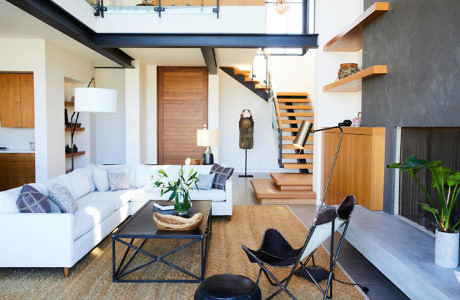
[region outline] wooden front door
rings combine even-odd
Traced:
[[[196,145],[197,129],[203,128],[203,124],[207,125],[208,117],[208,73],[206,68],[198,67],[158,67],[157,73],[158,95],[158,164],[184,164],[185,158],[201,159],[204,148]]]

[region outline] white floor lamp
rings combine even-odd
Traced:
[[[75,88],[75,109],[73,113],[72,113],[70,125],[71,131],[71,166],[72,172],[74,169],[74,156],[73,139],[80,112],[109,113],[117,113],[117,91],[112,89],[97,88],[93,88],[89,87],[94,80],[93,77],[90,82],[86,88]]]

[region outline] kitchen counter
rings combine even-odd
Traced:
[[[30,149],[8,149],[6,150],[0,150],[0,154],[3,153],[35,153],[35,151]]]

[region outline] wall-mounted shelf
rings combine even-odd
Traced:
[[[85,131],[85,128],[79,127],[81,128],[76,128],[75,130],[76,132],[80,132]],[[70,132],[71,130],[71,128],[67,127],[65,127],[65,131]]]
[[[328,42],[323,46],[323,51],[346,52],[354,52],[358,51],[362,49],[362,42],[363,28],[370,24],[379,17],[384,14],[389,10],[389,2],[376,2],[365,11],[352,23],[348,26],[345,30],[334,37]]]
[[[74,157],[81,156],[81,155],[85,155],[86,152],[84,151],[77,151],[79,152],[74,152]],[[66,158],[70,158],[72,155],[71,153],[67,153],[65,154]]]
[[[65,106],[66,107],[74,107],[74,102],[72,101],[66,101],[64,102]]]
[[[362,80],[366,79],[385,74],[387,74],[387,65],[374,65],[363,70],[327,85],[323,87],[323,92],[356,92],[361,91],[362,85]]]

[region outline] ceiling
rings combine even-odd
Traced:
[[[96,66],[113,67],[118,65],[105,57],[69,37],[25,12],[6,1],[0,1],[0,38],[13,38],[17,39],[38,38],[44,39],[52,43],[58,47],[74,54],[78,56],[87,58]]]
[[[117,67],[118,65],[102,55],[83,45],[11,4],[6,1],[0,1],[0,38],[42,38],[52,43],[56,46],[73,54],[90,60],[95,67]],[[199,48],[125,48],[120,49],[132,57],[146,64],[166,66],[206,66],[203,57]],[[215,53],[218,66],[250,66],[256,53],[256,49],[236,49],[223,48],[219,49],[215,49]]]

